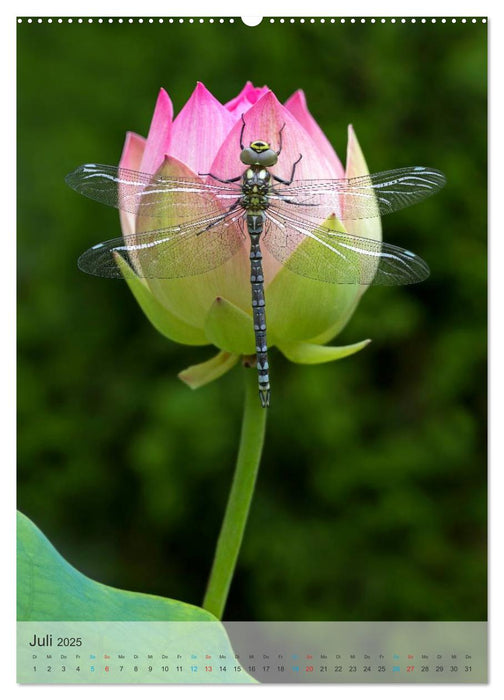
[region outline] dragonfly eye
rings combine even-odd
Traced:
[[[250,147],[243,149],[240,155],[240,160],[247,165],[260,165],[264,167],[270,167],[276,164],[278,159],[278,154],[269,147],[269,145],[262,142],[254,142]],[[264,145],[264,149],[259,149],[255,147],[259,144]]]

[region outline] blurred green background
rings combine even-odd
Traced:
[[[212,356],[214,349],[182,347],[166,340],[149,325],[124,283],[88,277],[77,271],[76,257],[92,244],[120,234],[117,212],[75,194],[65,186],[64,175],[82,162],[118,163],[126,129],[146,135],[159,87],[165,86],[179,112],[199,79],[223,103],[235,96],[247,80],[268,85],[283,102],[298,88],[305,89],[310,110],[344,160],[347,123],[353,124],[372,172],[409,165],[431,165],[445,171],[449,185],[429,201],[384,219],[384,239],[418,252],[431,265],[432,277],[414,288],[371,288],[336,344],[374,339],[366,351],[340,362],[314,367],[291,365],[276,351],[270,352],[274,387],[264,458],[226,618],[248,620],[477,620],[486,618],[486,24],[393,23],[268,23],[252,29],[240,23],[145,23],[18,24],[18,322],[19,508],[37,523],[68,561],[89,576],[110,585],[201,603],[231,479],[241,422],[242,369],[194,393],[176,378],[177,371]]]

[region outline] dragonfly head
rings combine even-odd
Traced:
[[[242,150],[240,156],[240,160],[247,165],[259,165],[263,167],[270,167],[276,164],[278,159],[278,153],[271,148],[270,144],[262,140],[252,141],[249,147]]]

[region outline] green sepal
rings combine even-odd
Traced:
[[[304,364],[319,364],[341,359],[351,355],[365,348],[371,341],[368,339],[357,343],[345,346],[338,347],[299,342],[295,342],[279,345],[279,350],[284,354],[286,358],[295,363]]]
[[[154,297],[146,283],[140,278],[120,255],[115,254],[116,261],[129,287],[140,307],[151,323],[161,334],[173,341],[189,345],[208,345],[209,343],[202,329],[197,328],[186,323],[173,314]]]
[[[156,266],[159,272],[159,277],[147,279],[147,284],[153,295],[163,307],[187,324],[196,328],[204,335],[204,324],[210,308],[217,296],[230,299],[242,309],[246,309],[250,304],[250,287],[247,282],[250,276],[249,252],[244,239],[241,248],[225,262],[200,274],[194,267],[213,254],[206,247],[213,244],[204,236],[180,235],[173,259],[166,260],[167,268],[163,275],[163,260],[157,261]],[[135,224],[135,234],[142,234],[152,229],[152,222],[154,217],[158,229],[171,229],[186,225],[193,220],[216,216],[220,209],[224,215],[226,208],[225,204],[209,193],[202,199],[198,193],[183,188],[166,193],[161,202],[155,194],[156,186],[151,196],[147,190],[142,197],[143,205],[139,210]],[[160,178],[187,178],[198,179],[198,175],[185,164],[168,155],[154,176],[156,182]],[[237,223],[230,225],[229,236],[242,236]],[[138,265],[149,263],[149,252],[144,250]],[[234,350],[230,347],[218,346],[219,349]],[[151,254],[156,257],[158,253],[154,249]],[[136,252],[132,251],[133,263]]]
[[[368,287],[360,286],[360,290],[357,296],[352,297],[352,296],[347,297],[348,303],[344,313],[336,320],[334,324],[330,326],[319,335],[313,338],[310,338],[308,342],[313,344],[324,345],[337,336],[347,324],[352,316],[360,300],[360,298],[363,292]]]
[[[360,286],[356,284],[338,284],[338,266],[347,264],[334,255],[334,283],[317,280],[295,273],[289,269],[289,265],[295,267],[298,261],[301,270],[305,260],[316,261],[324,252],[324,247],[317,241],[307,236],[292,253],[287,262],[276,274],[266,290],[267,316],[268,326],[274,334],[277,344],[294,341],[322,342],[318,339],[325,335],[325,342],[331,339],[337,331],[345,325],[355,308],[360,291]],[[332,214],[321,224],[324,229],[337,232],[346,232],[345,226]],[[337,330],[327,338],[328,330],[333,328]]]
[[[255,341],[253,329],[253,321],[250,315],[223,297],[217,297],[211,306],[206,317],[204,327],[205,334],[209,341],[219,348],[240,355],[246,355],[255,353]]]
[[[196,389],[209,383],[219,378],[235,366],[239,359],[239,355],[224,351],[222,351],[208,360],[199,364],[190,366],[178,374],[179,379],[186,383],[191,389]]]

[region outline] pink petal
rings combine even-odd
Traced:
[[[127,132],[125,142],[120,160],[119,167],[132,170],[139,170],[145,147],[146,142],[144,138],[132,132]],[[124,236],[134,233],[135,227],[135,215],[131,213],[120,211],[121,228]]]
[[[348,125],[348,135],[346,165],[346,171],[345,178],[351,178],[361,176],[369,173],[368,167],[356,136],[352,125]]]
[[[334,178],[333,170],[328,164],[318,142],[314,141],[307,132],[292,115],[277,99],[270,90],[245,114],[245,129],[243,138],[244,146],[255,140],[263,140],[269,143],[274,150],[279,150],[279,135],[282,128],[282,146],[277,165],[270,169],[271,173],[287,180],[291,178],[293,165],[302,153],[302,158],[295,168],[295,179]],[[245,168],[239,159],[240,149],[240,136],[242,125],[241,119],[235,125],[220,149],[209,172],[223,179],[235,177],[241,174]],[[271,257],[267,250],[263,249],[263,265],[266,281],[268,284],[282,265]],[[302,216],[302,210],[294,212]],[[209,183],[213,179],[208,178]]]
[[[348,138],[346,168],[346,177],[350,178],[364,176],[369,174],[369,170],[360,146],[352,126],[348,126]],[[382,240],[382,234],[381,221],[378,211],[376,207],[376,216],[357,220],[344,220],[344,202],[343,200],[343,222],[348,232],[352,234],[377,240]]]
[[[169,152],[170,136],[173,114],[173,107],[170,98],[164,89],[161,89],[159,93],[150,127],[146,145],[141,165],[139,169],[143,172],[151,174],[155,173],[163,162],[165,155]]]
[[[302,90],[298,90],[286,101],[285,106],[305,129],[323,152],[331,168],[333,173],[332,177],[339,178],[344,178],[344,169],[338,157],[329,141],[309,111],[307,107],[305,95]]]
[[[209,310],[217,297],[222,297],[240,308],[249,312],[250,306],[250,270],[249,251],[245,244],[227,262],[204,273],[192,276],[184,275],[167,278],[150,278],[145,280],[154,297],[174,315],[189,325],[202,329]],[[167,193],[166,197],[170,205],[158,211],[152,210],[148,215],[137,215],[136,232],[140,233],[157,228],[164,228],[218,213],[222,205],[209,194],[203,198],[199,193],[183,192]],[[193,260],[208,254],[207,241],[204,234],[200,236],[191,236],[181,240],[175,252],[179,260]],[[197,175],[185,164],[168,155],[156,175],[157,177],[174,178],[193,178],[197,180]],[[141,270],[141,263],[132,251],[130,255],[136,271]],[[142,256],[145,262],[147,253]],[[231,236],[231,228],[227,232]]]
[[[296,167],[295,179],[322,178],[335,177],[327,164],[319,144],[313,140],[307,132],[284,106],[280,103],[272,92],[268,91],[245,114],[244,146],[252,141],[261,139],[267,141],[274,150],[278,150],[280,129],[285,125],[282,134],[282,148],[277,165],[271,168],[271,172],[285,179],[290,179],[293,164],[302,153],[302,158]],[[224,179],[234,177],[243,172],[244,167],[239,158],[240,150],[240,136],[242,124],[240,119],[235,124],[217,153],[210,172]]]
[[[146,140],[141,136],[133,132],[127,132],[119,165],[120,167],[130,169],[137,170],[140,165],[146,144]]]
[[[251,82],[248,80],[239,95],[228,102],[224,105],[235,118],[239,119],[243,113],[244,113],[264,95],[269,90],[265,85],[261,88],[255,88]]]
[[[247,96],[250,92],[254,90],[254,87],[251,81],[247,81],[245,85],[237,96],[226,103],[224,105],[229,111],[233,111],[236,107],[236,105],[243,101],[248,101]],[[249,103],[252,104],[252,102]]]
[[[177,116],[173,123],[170,149],[169,154],[173,156],[190,167],[195,173],[208,172],[215,155],[235,123],[235,119],[229,112],[206,88],[202,83],[198,82],[193,94]]]

